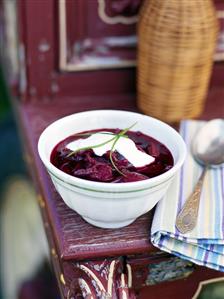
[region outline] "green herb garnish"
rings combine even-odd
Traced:
[[[66,156],[69,157],[73,155],[74,154],[75,154],[80,151],[91,149],[100,147],[114,140],[116,138],[114,137],[102,143],[96,145],[84,147],[78,149],[74,151],[73,151]]]
[[[120,137],[130,138],[124,134],[126,134],[128,130],[129,130],[135,126],[137,122],[135,123],[129,127],[122,130],[120,133],[116,134],[108,132],[101,132],[104,134],[113,135],[114,137],[102,143],[96,145],[84,147],[78,149],[68,154],[67,157],[69,157],[75,154],[80,151],[96,148],[100,147],[108,143],[113,141],[112,148],[111,146],[109,158],[112,165],[117,172],[124,176],[126,176],[125,174],[120,171],[113,160],[112,153],[115,146]],[[102,133],[100,132],[92,133],[82,133],[75,135],[78,136],[90,136],[97,133]]]
[[[123,130],[118,134],[116,134],[116,136],[111,148],[109,157],[111,162],[111,163],[118,173],[119,173],[124,176],[126,176],[125,174],[120,171],[116,165],[113,160],[112,153],[115,146],[120,137],[123,137],[128,130],[129,130],[136,125],[137,122],[135,123],[129,127]]]
[[[114,133],[110,132],[95,132],[91,133],[82,133],[74,134],[75,136],[79,136],[83,137],[87,136],[91,136],[98,133],[102,134],[115,136],[115,134]],[[129,137],[126,135],[121,136],[127,138]],[[119,133],[120,134],[116,134],[117,135],[121,134]]]

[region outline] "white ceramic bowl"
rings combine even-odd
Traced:
[[[96,226],[106,228],[116,228],[125,226],[133,222],[136,218],[152,209],[155,205],[164,195],[167,191],[172,180],[182,165],[186,155],[186,147],[184,142],[180,135],[171,127],[164,123],[154,118],[140,114],[131,112],[115,110],[97,110],[78,113],[63,118],[56,121],[47,127],[41,135],[38,144],[38,149],[40,157],[49,173],[56,189],[59,193],[64,201],[68,206],[79,214],[88,222]],[[74,177],[67,174],[56,168],[50,161],[50,156],[53,149],[57,143],[69,136],[80,131],[104,128],[116,128],[123,129],[129,126],[136,122],[138,122],[132,130],[136,131],[138,130],[156,139],[165,145],[172,153],[174,160],[174,167],[159,176],[142,181],[125,183],[107,183],[90,181]]]

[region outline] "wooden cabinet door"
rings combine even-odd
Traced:
[[[56,97],[61,98],[88,95],[94,96],[116,94],[135,94],[135,86],[136,44],[137,46],[136,28],[139,10],[143,0],[47,0],[43,1],[27,0],[18,0],[19,44],[20,70],[20,94],[22,99],[32,101],[48,101]],[[222,26],[215,59],[221,62],[224,58],[224,1],[216,0],[217,12]]]

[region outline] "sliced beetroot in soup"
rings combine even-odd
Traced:
[[[81,150],[71,155],[72,151],[66,147],[71,142],[81,138],[88,138],[84,136],[87,133],[93,134],[97,132],[110,132],[117,135],[121,130],[117,129],[100,129],[98,130],[86,131],[70,136],[56,145],[51,154],[51,163],[59,169],[68,174],[76,177],[92,181],[117,183],[132,182],[144,180],[157,176],[167,171],[172,168],[174,163],[172,155],[166,146],[153,138],[140,132],[128,131],[126,134],[135,144],[138,149],[150,155],[156,159],[152,163],[141,167],[134,167],[128,160],[115,150],[110,154],[110,150],[101,156],[97,156],[92,149]],[[112,157],[113,164],[111,161]]]

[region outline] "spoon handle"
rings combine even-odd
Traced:
[[[204,167],[204,168],[193,191],[193,192],[187,199],[183,207],[179,213],[176,220],[176,226],[179,231],[184,234],[190,231],[195,227],[197,220],[198,213],[200,200],[201,191],[202,189],[203,183],[208,167]]]

